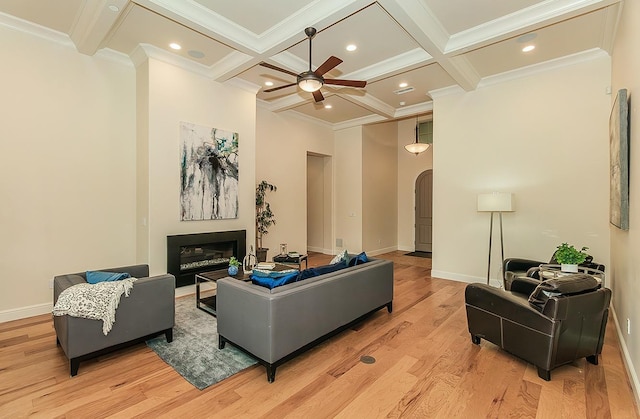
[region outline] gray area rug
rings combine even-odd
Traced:
[[[164,334],[147,341],[147,345],[189,382],[200,390],[225,379],[257,363],[255,359],[245,354],[228,343],[223,350],[218,350],[217,319],[201,310],[195,307],[195,297],[176,299],[176,311],[173,343],[167,343]]]

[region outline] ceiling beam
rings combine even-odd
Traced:
[[[80,10],[71,28],[69,35],[77,50],[81,53],[92,56],[102,47],[106,39],[111,33],[119,18],[123,13],[129,4],[129,0],[83,0]]]

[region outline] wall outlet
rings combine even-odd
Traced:
[[[49,289],[53,289],[54,285],[54,280],[52,279],[50,280],[49,281]]]
[[[629,318],[626,319],[627,325],[627,334],[630,335],[631,335],[631,323]]]
[[[343,247],[343,239],[341,238],[336,238],[336,247]]]

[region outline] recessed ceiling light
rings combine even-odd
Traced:
[[[327,104],[323,107],[326,109],[331,109],[332,107],[332,105],[328,104]]]
[[[525,34],[517,38],[517,42],[520,43],[527,43],[531,41],[537,37],[537,34],[532,32],[532,33]]]
[[[522,49],[523,52],[529,52],[535,49],[535,46],[533,45],[528,45],[523,48]]]
[[[189,50],[188,53],[191,57],[199,59],[204,57],[206,55],[202,52],[197,50]]]
[[[275,84],[271,81],[267,81],[263,84],[265,84],[265,86],[272,86]]]
[[[118,12],[120,10],[118,6],[114,5],[109,5],[108,8],[113,12]]]
[[[176,43],[171,43],[170,42],[169,47],[175,50],[180,50],[182,48],[181,45],[180,45]]]
[[[403,82],[398,85],[400,86],[398,87],[403,88],[408,86],[408,84],[409,83]]]
[[[357,46],[353,44],[350,44],[346,46],[346,50],[351,52],[356,50],[357,48]]]
[[[405,101],[401,101],[400,103],[399,101],[400,106],[403,106],[407,103]]]

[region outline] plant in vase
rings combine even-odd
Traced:
[[[579,250],[574,247],[574,246],[567,243],[562,243],[557,249],[554,255],[555,259],[561,266],[561,270],[565,272],[578,272],[578,265],[582,263],[587,259],[588,255],[585,251],[588,250],[588,247],[583,247]]]
[[[273,192],[277,190],[277,187],[263,180],[256,186],[256,257],[258,262],[265,262],[268,248],[263,248],[262,243],[263,236],[267,234],[269,227],[276,224],[275,216],[271,210],[269,203],[265,199],[266,193],[271,191]]]
[[[239,269],[240,263],[235,256],[232,256],[229,261],[229,265],[228,270],[229,275],[233,276],[237,274]]]

